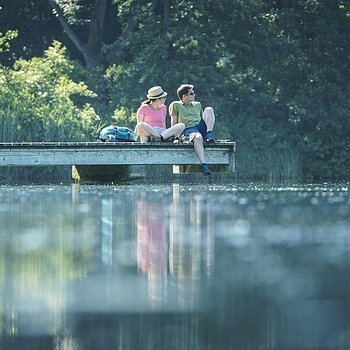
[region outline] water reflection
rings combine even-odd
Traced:
[[[199,296],[199,293],[204,287],[203,283],[198,282],[202,276],[208,280],[213,272],[214,258],[214,243],[213,234],[210,217],[209,203],[205,195],[205,188],[202,193],[196,193],[189,197],[181,195],[180,186],[175,184],[173,187],[173,202],[170,226],[169,272],[176,279],[178,291],[177,295],[180,306],[184,308],[198,306],[198,302],[203,302]]]
[[[153,305],[165,304],[167,300],[168,278],[167,264],[168,260],[168,238],[167,215],[167,208],[163,198],[154,200],[150,194],[141,193],[136,205],[137,235],[137,262],[138,270],[146,275],[148,279],[148,292],[150,300]]]
[[[136,205],[137,235],[137,262],[138,270],[146,275],[148,279],[148,290],[150,302],[153,306],[166,305],[171,308],[178,308],[185,310],[202,307],[200,295],[204,290],[202,282],[208,279],[212,273],[214,257],[214,245],[213,232],[210,224],[208,204],[204,197],[196,195],[188,201],[188,197],[181,201],[180,186],[174,183],[171,193],[161,197],[158,192],[140,193]],[[175,299],[171,300],[168,297],[169,293]]]
[[[350,345],[349,298],[350,198],[347,184],[338,185],[267,187],[254,184],[245,186],[212,184],[184,185],[175,184],[158,186],[54,186],[0,187],[0,324],[1,328],[0,349],[277,349],[348,349]]]

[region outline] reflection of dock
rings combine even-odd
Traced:
[[[199,161],[195,155],[192,144],[154,143],[145,144],[137,143],[112,143],[90,142],[29,142],[27,143],[0,143],[0,166],[48,166],[67,165],[75,166],[75,178],[89,178],[89,175],[94,174],[101,179],[108,174],[110,178],[121,176],[130,177],[130,166],[151,165],[174,165],[174,172],[188,172],[188,165],[198,165]],[[206,151],[206,159],[209,164],[219,167],[217,171],[235,173],[235,142],[217,142],[217,143],[205,145]]]

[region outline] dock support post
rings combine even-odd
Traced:
[[[82,182],[110,182],[124,180],[129,180],[131,177],[131,165],[72,165],[72,178],[77,181]]]

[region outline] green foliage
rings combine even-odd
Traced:
[[[42,58],[34,58],[30,60],[17,60],[13,68],[1,67],[0,94],[0,122],[2,132],[1,141],[48,141],[71,140],[79,141],[87,140],[96,135],[96,130],[99,117],[95,112],[90,103],[95,94],[90,91],[83,82],[75,82],[69,77],[74,75],[78,69],[73,62],[66,57],[66,51],[58,42],[54,42],[52,46],[48,48]]]
[[[135,128],[137,118],[136,113],[134,113],[128,114],[126,110],[123,108],[119,108],[121,109],[116,109],[113,114],[111,121],[112,122],[107,124],[111,124],[119,126],[125,126],[130,128],[131,129]]]
[[[164,34],[162,13],[149,3],[140,3],[135,10],[144,14],[139,21],[138,29],[121,42],[117,41],[105,48],[110,64],[105,74],[106,87],[105,91],[112,106],[122,107],[129,113],[135,111],[150,86],[160,84],[169,93],[168,100],[177,99],[175,92],[180,83],[189,82],[194,83],[198,99],[205,105],[213,105],[217,115],[216,134],[217,138],[230,138],[236,141],[245,170],[251,168],[252,175],[271,177],[272,173],[300,177],[301,170],[306,178],[348,178],[349,169],[347,136],[349,132],[349,84],[350,66],[347,58],[350,43],[345,0],[342,8],[337,2],[303,1],[245,1],[233,0],[192,2],[183,0],[170,7],[170,29]],[[124,5],[121,15],[132,17],[133,7]],[[281,170],[272,171],[272,158]],[[290,159],[289,163],[278,159]],[[293,171],[287,165],[292,163]]]
[[[48,0],[13,0],[9,1],[2,1],[0,8],[0,32],[4,33],[8,31],[15,30],[18,34],[17,38],[11,42],[11,50],[1,55],[0,56],[0,63],[7,65],[11,65],[19,58],[24,58],[28,59],[35,56],[41,56],[54,39],[64,41],[65,37],[59,27],[59,23],[52,13],[52,9],[49,4]]]
[[[91,11],[91,1],[85,1],[84,3],[80,0],[55,0],[55,2],[62,10],[62,12],[67,20],[70,24],[83,25],[87,23],[88,22],[86,14],[90,9]]]
[[[3,35],[0,31],[0,53],[9,51],[10,47],[10,40],[11,40],[15,39],[18,35],[18,31],[13,30],[9,30]]]

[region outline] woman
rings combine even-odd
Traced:
[[[147,100],[142,103],[137,112],[137,124],[135,130],[135,135],[140,135],[141,143],[149,142],[148,141],[149,136],[155,141],[165,141],[181,134],[185,127],[184,123],[178,123],[167,129],[166,126],[166,116],[167,110],[164,104],[167,93],[159,86],[154,86],[148,90]]]

